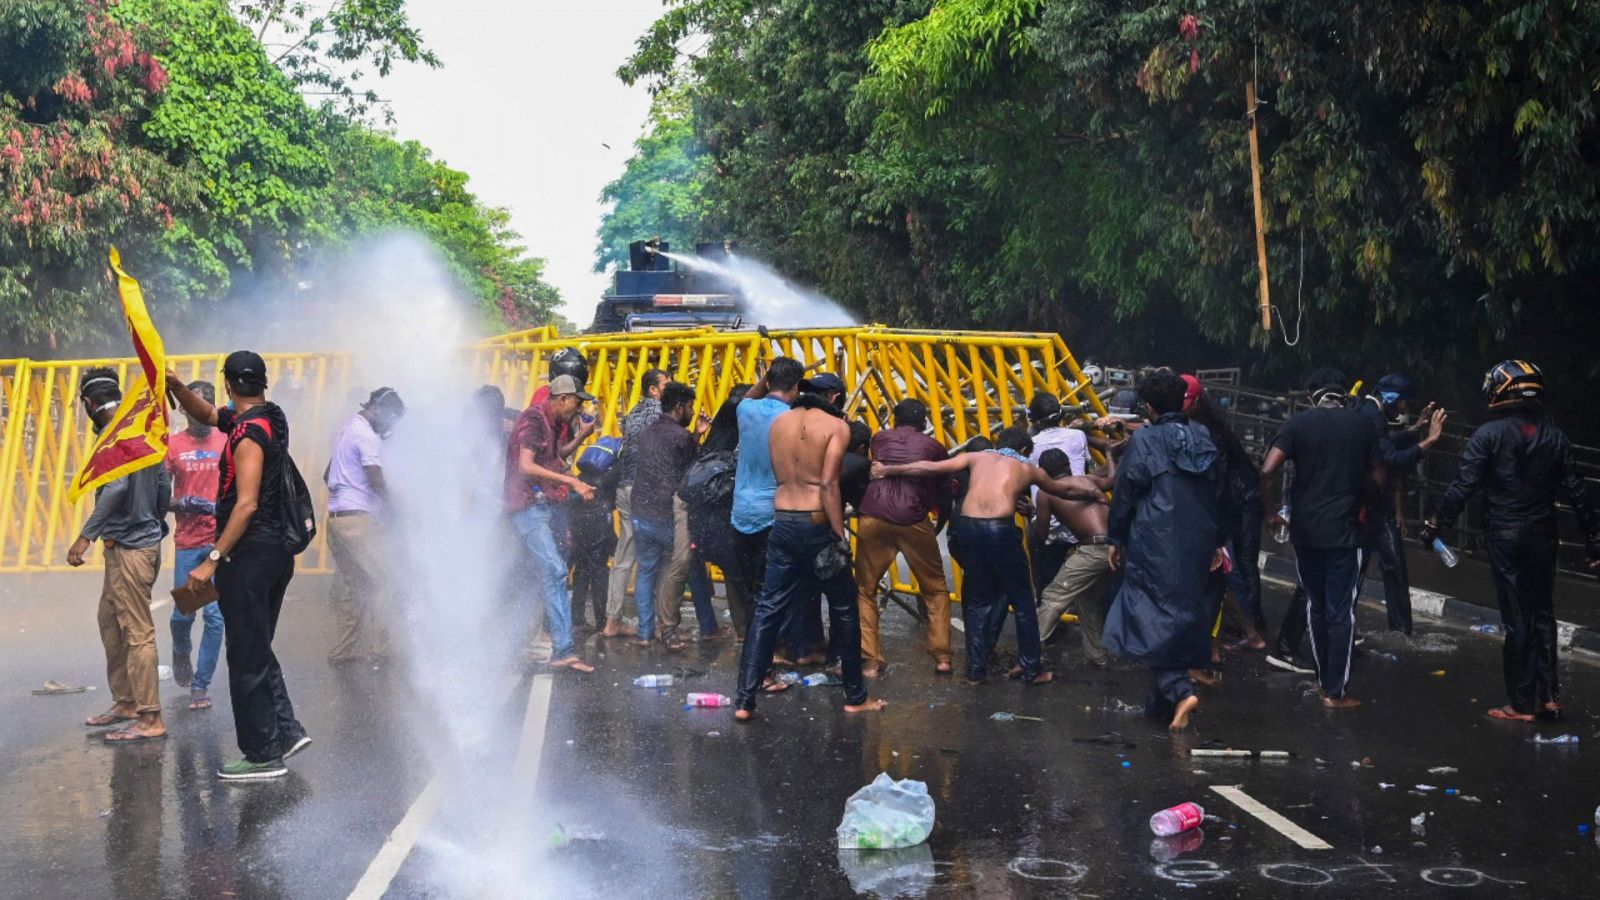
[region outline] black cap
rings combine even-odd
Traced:
[[[226,358],[223,368],[224,377],[230,381],[258,385],[264,389],[268,384],[266,364],[262,357],[253,351],[239,350],[232,353]]]
[[[846,389],[844,382],[838,375],[831,373],[820,373],[813,377],[802,380],[799,385],[800,389],[805,392],[821,394],[838,393],[844,393]]]

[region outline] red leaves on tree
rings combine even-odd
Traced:
[[[1199,22],[1196,16],[1192,14],[1186,14],[1180,18],[1179,27],[1179,31],[1182,38],[1187,41],[1193,42],[1197,39],[1199,32]]]

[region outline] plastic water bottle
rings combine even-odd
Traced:
[[[1155,835],[1163,837],[1174,835],[1199,827],[1204,819],[1204,809],[1200,805],[1190,802],[1181,804],[1155,813],[1150,820],[1150,828]]]
[[[1283,523],[1277,526],[1273,534],[1274,541],[1280,544],[1285,544],[1289,542],[1290,538],[1290,530],[1289,526],[1290,514],[1290,507],[1285,503],[1277,513],[1283,519]]]
[[[733,699],[727,696],[715,693],[694,692],[687,695],[686,704],[691,707],[711,708],[726,707],[733,705]]]
[[[1479,633],[1487,635],[1497,635],[1500,631],[1500,627],[1491,623],[1485,623],[1472,626],[1470,630]]]
[[[671,686],[674,682],[674,676],[670,674],[650,674],[637,677],[633,680],[633,686],[641,688],[657,688]]]
[[[1432,548],[1443,564],[1449,568],[1454,568],[1459,563],[1459,558],[1456,553],[1449,548],[1440,538],[1435,537],[1432,543]]]
[[[787,685],[794,685],[801,682],[801,677],[799,673],[791,670],[779,673],[774,679],[777,683]]]
[[[821,686],[836,685],[843,682],[826,673],[819,672],[810,674],[801,679],[800,683],[808,687],[815,686]]]
[[[1542,735],[1536,735],[1534,739],[1534,743],[1548,745],[1575,745],[1580,743],[1580,739],[1578,735],[1572,734],[1565,734],[1547,738]]]

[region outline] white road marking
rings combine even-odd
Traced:
[[[349,900],[380,900],[385,893],[424,829],[437,811],[442,790],[439,779],[436,775],[428,784],[390,835],[358,883],[349,895]]]
[[[513,773],[511,795],[520,799],[506,815],[507,826],[502,832],[507,842],[526,836],[534,785],[537,780],[552,689],[552,675],[542,674],[535,677],[530,688],[519,750]],[[381,900],[426,827],[437,812],[441,801],[442,785],[437,774],[423,790],[391,833],[358,883],[348,896],[349,900]]]
[[[1236,786],[1212,785],[1210,789],[1277,831],[1305,850],[1333,850],[1332,846],[1253,798]]]
[[[169,597],[153,602],[150,607],[152,611],[160,610],[172,602],[170,597]]]

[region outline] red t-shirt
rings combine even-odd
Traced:
[[[558,432],[549,415],[548,400],[531,404],[517,419],[508,440],[506,462],[505,508],[507,512],[516,512],[529,507],[542,495],[550,501],[559,502],[567,500],[568,488],[564,485],[524,475],[520,467],[520,454],[523,449],[530,450],[537,465],[550,471],[564,473],[568,470],[567,462],[559,456]]]
[[[173,508],[177,526],[174,539],[176,549],[195,549],[213,545],[216,533],[215,508],[219,486],[219,462],[226,443],[226,435],[218,429],[213,429],[203,438],[197,438],[186,429],[170,436],[166,465],[173,479]]]

